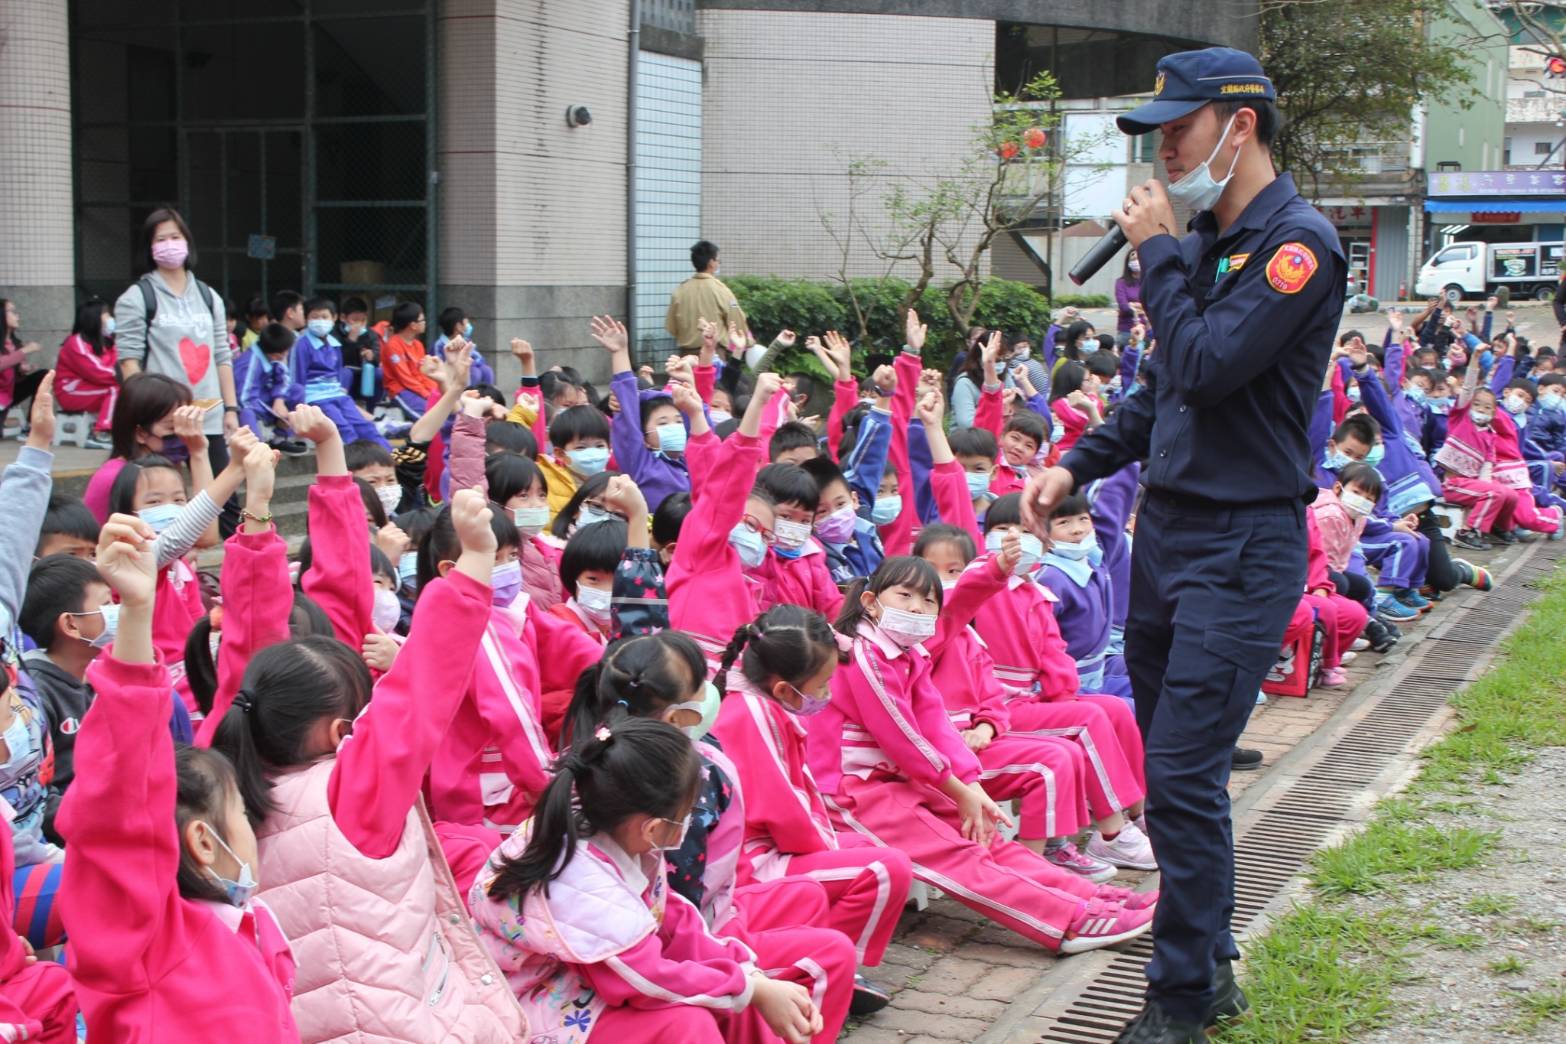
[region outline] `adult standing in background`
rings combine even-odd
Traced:
[[[1147,324],[1141,303],[1141,287],[1140,282],[1141,270],[1140,261],[1135,250],[1127,252],[1122,275],[1115,282],[1114,293],[1117,310],[1117,345],[1124,346],[1129,340],[1132,326],[1138,323]]]
[[[671,298],[666,316],[665,327],[682,350],[698,351],[702,344],[701,320],[705,319],[725,332],[731,323],[743,333],[747,327],[747,319],[734,294],[718,277],[720,269],[717,246],[703,239],[691,247],[691,260],[696,274],[677,287]]]
[[[37,353],[39,346],[36,342],[23,342],[19,336],[20,318],[19,310],[14,300],[0,299],[0,307],[3,311],[3,328],[0,332],[0,430],[10,409],[31,398],[43,378],[45,371],[35,368],[29,356]]]
[[[203,429],[214,474],[228,466],[227,438],[239,429],[237,397],[224,298],[192,274],[197,255],[184,218],[173,208],[160,208],[149,214],[143,224],[138,260],[145,273],[122,294],[114,305],[117,361],[122,381],[142,371],[164,375],[188,387],[194,402],[221,401],[221,410],[214,406],[205,415]],[[231,498],[219,525],[226,537],[238,526],[238,501]]]

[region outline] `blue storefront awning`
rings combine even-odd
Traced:
[[[1487,197],[1479,199],[1425,199],[1424,211],[1434,213],[1515,213],[1566,212],[1566,197],[1542,198],[1502,198]]]

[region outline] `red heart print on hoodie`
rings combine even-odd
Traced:
[[[204,344],[198,344],[186,337],[181,339],[179,346],[179,353],[191,387],[197,386],[207,373],[210,366],[212,353],[210,347]]]

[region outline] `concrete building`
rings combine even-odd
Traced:
[[[455,302],[473,315],[478,343],[511,380],[505,341],[523,335],[542,350],[544,363],[569,360],[597,375],[605,368],[585,333],[589,315],[630,313],[642,350],[659,348],[667,293],[689,274],[688,245],[703,235],[722,246],[725,271],[823,277],[836,268],[819,214],[839,204],[848,157],[876,155],[895,178],[969,142],[995,88],[1047,67],[1060,76],[1073,122],[1091,130],[1146,87],[1158,56],[1209,42],[1251,47],[1255,23],[1228,6],[1169,0],[1057,0],[446,0],[0,0],[0,218],[11,237],[0,267],[0,294],[18,299],[28,338],[57,345],[80,299],[116,295],[134,278],[133,243],[146,212],[171,201],[191,220],[203,279],[239,303],[285,288],[333,295],[366,294],[383,314],[399,299],[420,300],[431,314]],[[1103,164],[1136,179],[1150,170],[1146,148],[1126,143]]]

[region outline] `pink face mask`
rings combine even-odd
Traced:
[[[187,241],[183,238],[176,238],[159,241],[153,244],[151,251],[153,259],[160,267],[171,268],[183,267],[189,253]]]

